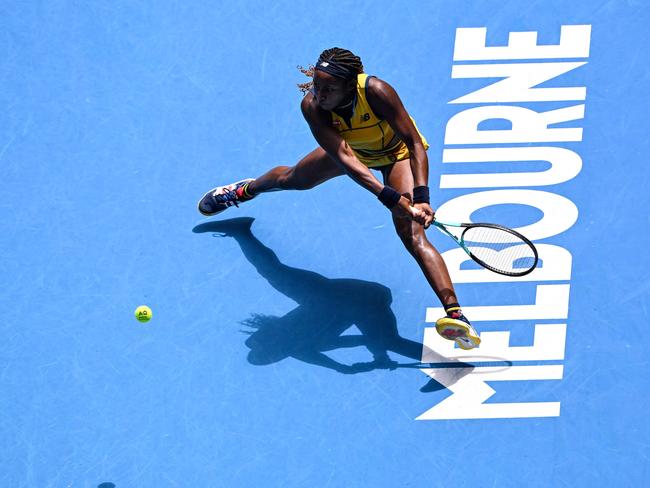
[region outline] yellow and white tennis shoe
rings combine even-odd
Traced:
[[[446,339],[451,340],[456,342],[460,348],[467,350],[474,349],[480,345],[481,340],[478,334],[469,322],[463,315],[456,313],[452,313],[451,316],[444,317],[436,321],[436,329],[439,335]]]

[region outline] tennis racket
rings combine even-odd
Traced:
[[[449,236],[477,263],[487,269],[496,273],[508,276],[523,276],[533,271],[538,262],[538,254],[537,250],[531,241],[521,234],[505,226],[487,223],[453,223],[434,220],[433,224],[442,232]]]

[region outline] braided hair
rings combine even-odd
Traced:
[[[317,65],[322,63],[326,66],[329,64],[336,65],[341,74],[335,75],[347,80],[354,79],[358,73],[363,73],[363,65],[360,58],[348,50],[337,47],[333,47],[322,52],[318,58]],[[299,65],[298,68],[306,77],[313,78],[315,66],[310,64],[307,69]],[[313,81],[297,84],[298,88],[305,94],[311,90],[313,85]]]

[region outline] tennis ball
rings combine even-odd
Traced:
[[[150,308],[147,306],[143,305],[136,308],[135,312],[135,316],[137,320],[144,323],[149,321],[152,317],[152,312]]]

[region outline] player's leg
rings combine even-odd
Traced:
[[[218,214],[231,206],[239,206],[239,204],[252,199],[260,193],[271,191],[286,190],[304,190],[312,188],[334,177],[344,174],[344,172],[339,166],[323,149],[319,147],[300,160],[295,166],[277,166],[256,179],[251,178],[215,188],[206,193],[199,202],[198,209],[202,214],[210,216]]]
[[[303,158],[294,167],[284,166],[278,166],[252,181],[248,186],[251,193],[255,195],[264,192],[282,190],[305,190],[310,189],[334,177],[345,174],[343,170],[322,148],[318,147]]]
[[[428,240],[423,226],[408,218],[394,218],[393,220],[396,231],[408,251],[415,259],[438,298],[447,312],[447,317],[440,319],[436,325],[439,333],[447,339],[454,340],[464,349],[470,349],[480,344],[480,339],[468,321],[463,315],[446,265],[440,254]],[[406,159],[395,163],[382,169],[385,184],[389,185],[402,194],[407,194],[410,200],[414,184],[410,161]]]
[[[457,298],[445,263],[439,253],[428,240],[423,226],[407,217],[403,218],[393,218],[394,225],[398,235],[409,252],[416,260],[427,280],[443,305],[457,303]],[[410,200],[414,182],[408,158],[382,169],[385,184],[390,186],[402,194],[407,194]]]

